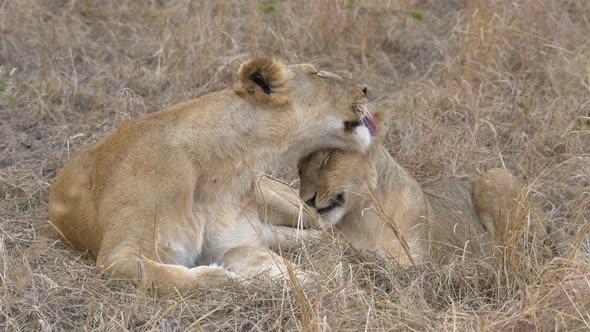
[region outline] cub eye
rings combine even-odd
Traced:
[[[357,127],[361,125],[361,121],[346,121],[345,120],[344,125],[345,130],[350,131]]]
[[[299,168],[298,171],[298,175],[301,179],[302,175],[302,169]]]
[[[344,202],[344,198],[342,193],[338,194],[335,198],[335,202],[339,204],[343,204]]]
[[[308,200],[305,202],[306,204],[307,205],[314,208],[316,207],[316,199],[317,193],[318,192],[314,193],[313,197]]]
[[[367,94],[367,88],[365,85],[362,89],[363,94],[366,96]]]

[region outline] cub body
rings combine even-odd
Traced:
[[[443,178],[425,183],[421,185],[399,165],[378,141],[384,131],[380,130],[376,141],[366,154],[330,149],[317,151],[302,159],[299,164],[301,184],[299,194],[301,199],[312,211],[302,216],[320,215],[319,222],[324,225],[333,226],[357,249],[386,253],[395,257],[403,265],[419,264],[429,256],[440,262],[447,260],[451,255],[492,255],[496,244],[504,244],[510,231],[516,228],[512,221],[529,219],[528,232],[532,238],[543,240],[546,236],[542,210],[529,199],[522,199],[523,183],[509,172],[501,169],[492,169],[479,176]],[[274,224],[287,224],[295,218],[285,218],[286,214],[275,213]],[[271,197],[279,191],[283,197],[289,197],[289,191],[284,188],[280,191],[274,188],[266,195]],[[378,112],[374,115],[382,121],[383,113]],[[270,201],[275,207],[280,204]]]

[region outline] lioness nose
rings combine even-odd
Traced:
[[[317,193],[314,193],[314,196],[310,199],[305,202],[307,205],[313,208],[316,208],[316,201],[315,203],[316,199]]]

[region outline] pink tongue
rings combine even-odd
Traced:
[[[374,117],[370,114],[366,115],[360,120],[367,126],[368,130],[369,129],[371,136],[375,136],[377,129],[377,124]]]

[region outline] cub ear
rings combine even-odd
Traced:
[[[374,130],[373,128],[374,133],[373,134],[376,140],[383,141],[387,133],[387,128],[383,128],[383,126],[385,122],[386,117],[386,113],[383,111],[376,111],[371,113],[373,124]]]
[[[376,121],[380,126],[382,126],[385,120],[387,115],[386,115],[385,111],[379,110],[381,111],[376,111],[372,113],[372,114]]]
[[[252,97],[257,101],[264,103],[270,103],[276,105],[288,103],[288,84],[291,77],[291,72],[280,62],[272,59],[262,58],[256,58],[248,61],[241,65],[238,73],[239,79],[234,88],[235,92],[242,96],[248,95]]]

